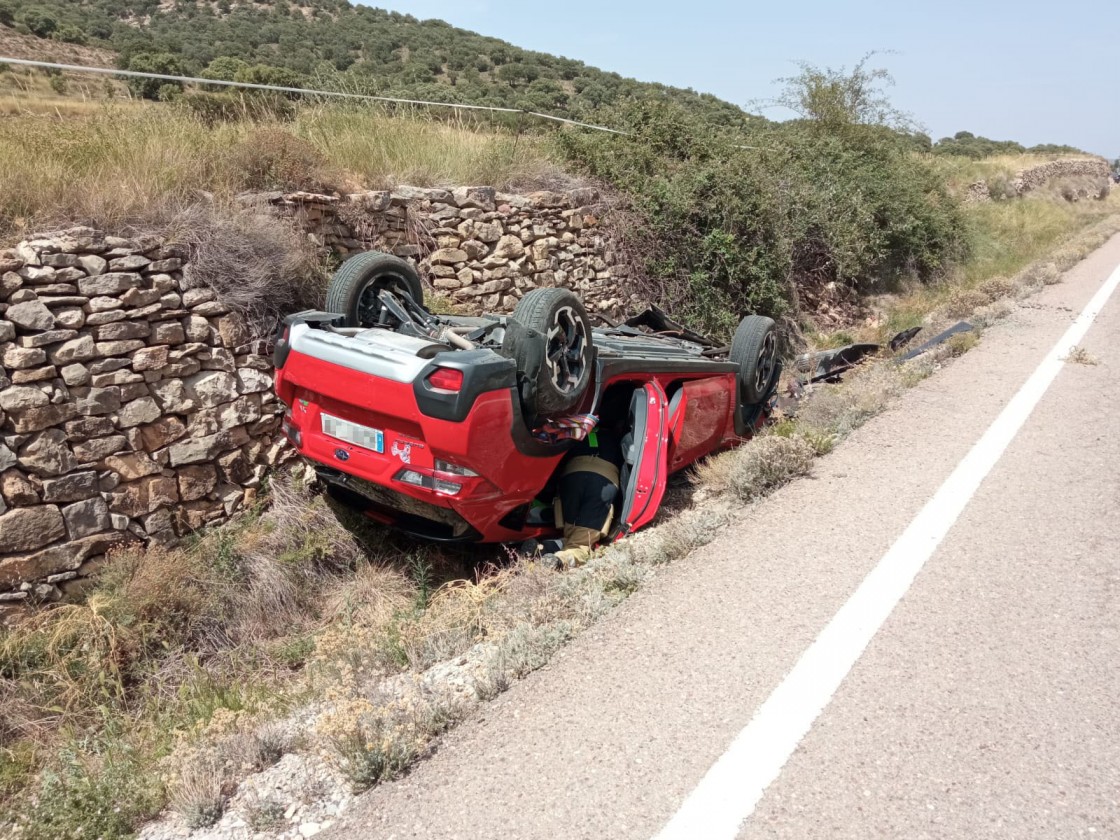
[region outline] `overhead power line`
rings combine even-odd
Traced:
[[[525,109],[419,100],[336,91],[332,91],[194,77],[79,65],[74,65],[35,60],[0,57],[0,63],[73,72],[152,79],[183,83],[211,85],[305,95],[324,96],[358,100],[467,110],[522,114],[552,121],[619,135],[627,135],[627,132]]]
[[[194,84],[208,85],[306,95],[334,97],[347,99],[465,110],[520,114],[555,122],[623,136],[633,136],[630,132],[525,109],[420,100],[355,93],[242,82],[136,71],[5,57],[0,56],[0,64],[7,64],[72,72],[151,79]],[[734,149],[769,150],[764,147],[741,145],[733,145]]]

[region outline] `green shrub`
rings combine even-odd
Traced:
[[[640,102],[601,117],[632,132],[628,137],[572,132],[558,136],[562,153],[593,176],[609,182],[629,194],[635,218],[627,231],[645,274],[645,287],[637,290],[683,319],[726,339],[747,311],[779,316],[795,308],[798,289],[839,282],[861,293],[878,291],[902,274],[930,280],[963,253],[965,238],[961,211],[926,158],[913,152],[908,136],[887,128],[854,123],[837,132],[807,120],[757,127],[742,145],[731,142],[726,131],[699,123],[684,110],[664,103]]]

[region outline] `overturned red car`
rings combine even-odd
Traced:
[[[669,475],[709,454],[747,439],[764,423],[781,374],[773,321],[749,315],[740,323],[730,347],[722,347],[674,323],[655,308],[625,322],[593,327],[581,301],[568,289],[546,288],[526,292],[511,315],[439,316],[423,307],[421,283],[413,266],[397,257],[371,252],[347,259],[331,280],[325,311],[303,311],[285,317],[275,346],[276,391],[287,407],[283,426],[293,446],[312,463],[331,494],[374,519],[424,538],[443,541],[512,542],[553,535],[555,526],[536,514],[550,506],[560,464],[572,443],[540,432],[549,420],[604,411],[625,412],[625,428],[620,496],[613,534],[618,537],[650,522],[659,508]]]

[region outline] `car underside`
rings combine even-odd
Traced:
[[[674,323],[656,308],[620,324],[606,322],[593,328],[580,300],[563,288],[529,290],[511,315],[435,315],[422,306],[418,279],[408,263],[382,254],[364,254],[347,261],[335,276],[327,302],[329,311],[305,311],[286,317],[275,345],[276,391],[288,408],[283,425],[291,442],[313,465],[333,495],[374,519],[429,540],[509,542],[554,535],[556,527],[549,513],[560,469],[574,439],[553,430],[572,417],[613,424],[628,431],[620,479],[621,491],[613,534],[621,536],[653,520],[664,493],[668,475],[711,453],[747,439],[766,419],[780,373],[772,321],[752,315],[745,319],[730,347],[722,347]]]

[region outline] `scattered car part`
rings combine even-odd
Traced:
[[[961,333],[973,331],[975,328],[972,324],[966,321],[961,321],[914,349],[899,358],[898,361],[909,361],[943,343],[953,336]]]

